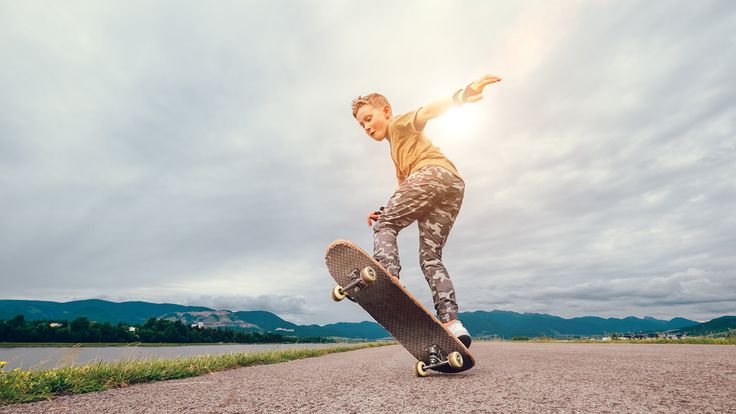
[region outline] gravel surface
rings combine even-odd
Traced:
[[[412,373],[413,358],[399,345],[353,351],[273,365],[247,367],[186,379],[137,385],[103,392],[61,397],[49,401],[0,407],[2,413],[217,413],[304,412],[371,413],[382,412],[421,413],[448,412],[565,413],[736,413],[736,346],[707,345],[518,343],[478,342],[471,349],[478,363],[474,369],[458,374],[432,374],[426,378],[415,378]]]

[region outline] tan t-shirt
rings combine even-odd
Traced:
[[[396,168],[397,177],[404,180],[412,173],[428,165],[436,165],[444,168],[461,178],[455,166],[423,133],[415,128],[414,120],[420,108],[414,111],[394,117],[388,125],[388,138],[391,149],[391,156]]]

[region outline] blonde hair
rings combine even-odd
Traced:
[[[390,110],[391,106],[386,97],[378,93],[371,93],[364,96],[360,96],[356,98],[352,101],[352,113],[354,117],[356,117],[358,110],[363,106],[367,104],[378,107],[383,107],[384,105],[388,105]]]

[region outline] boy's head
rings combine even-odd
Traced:
[[[372,93],[365,96],[360,96],[352,101],[352,111],[353,115],[367,134],[373,139],[377,141],[381,141],[387,136],[388,130],[388,122],[392,117],[391,107],[388,101],[383,95],[376,93]]]

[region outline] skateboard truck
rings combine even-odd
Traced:
[[[414,369],[415,375],[419,377],[427,377],[429,369],[435,369],[447,365],[457,369],[461,368],[464,363],[462,356],[459,352],[455,351],[446,356],[442,350],[436,345],[432,345],[426,348],[427,353],[428,351],[427,362],[419,361],[415,364]]]
[[[375,271],[372,267],[368,266],[361,270],[357,269],[353,270],[348,277],[352,280],[350,283],[344,287],[338,285],[332,290],[331,294],[333,301],[339,302],[347,297],[352,300],[352,296],[348,295],[347,291],[355,287],[357,292],[362,287],[364,287],[373,282],[377,279],[377,275]]]

